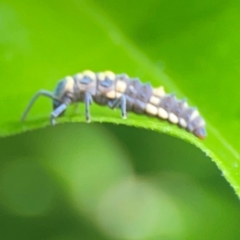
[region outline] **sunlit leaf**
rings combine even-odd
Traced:
[[[92,106],[92,120],[98,122],[108,122],[146,128],[176,136],[189,142],[200,148],[213,159],[238,194],[240,185],[239,174],[239,140],[238,135],[240,128],[238,83],[239,73],[239,40],[238,29],[240,8],[233,2],[211,3],[207,1],[197,3],[189,1],[169,9],[167,2],[163,1],[150,1],[146,4],[133,1],[126,2],[114,1],[70,1],[66,2],[60,1],[34,2],[26,0],[18,2],[9,0],[0,2],[0,59],[1,69],[0,74],[1,84],[0,107],[1,111],[0,128],[0,135],[5,136],[43,127],[49,124],[49,116],[52,104],[46,99],[39,99],[29,115],[25,123],[20,122],[21,115],[28,102],[34,93],[40,89],[53,90],[58,80],[67,75],[71,75],[86,69],[90,69],[94,71],[111,70],[117,73],[127,72],[130,76],[138,76],[145,82],[150,81],[153,86],[164,85],[167,91],[176,93],[178,98],[187,97],[191,105],[197,106],[207,122],[208,137],[204,142],[200,142],[197,138],[183,130],[164,122],[151,118],[129,114],[129,119],[121,120],[119,111],[112,111],[106,108],[97,106]],[[73,108],[68,111],[66,117],[60,118],[59,122],[75,121],[80,122],[84,121],[83,110],[83,105],[80,105],[80,114],[75,114]]]

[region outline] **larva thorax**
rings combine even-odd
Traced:
[[[120,74],[116,75],[109,71],[99,73],[95,73],[91,71],[84,71],[84,72],[77,74],[72,77],[67,77],[59,83],[54,93],[61,101],[56,104],[56,99],[54,102],[55,109],[61,102],[65,102],[65,99],[70,99],[71,102],[85,102],[87,105],[86,94],[88,94],[94,102],[100,105],[106,105],[112,108],[119,107],[122,109],[122,114],[124,117],[124,111],[134,112],[138,114],[145,114],[166,120],[181,127],[186,129],[191,132],[196,136],[202,139],[206,137],[205,127],[205,123],[203,119],[199,114],[197,109],[189,107],[185,100],[179,100],[172,94],[166,94],[163,87],[154,88],[148,83],[142,84],[138,78],[130,78],[125,74]]]

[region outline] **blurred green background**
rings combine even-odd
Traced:
[[[202,152],[195,147],[181,140],[151,131],[118,125],[98,124],[68,123],[0,139],[0,240],[25,239],[69,240],[84,239],[238,239],[240,235],[239,221],[240,219],[239,200],[214,163]],[[9,114],[0,116],[7,121],[18,120],[26,104],[26,100],[37,90],[42,88],[53,89],[56,80],[66,75],[89,68],[98,71],[108,69],[148,78],[155,73],[148,72],[150,59],[176,81],[187,96],[197,96],[197,100],[193,97],[190,101],[197,101],[207,118],[218,123],[225,133],[234,126],[225,126],[217,112],[211,111],[217,106],[227,113],[236,112],[237,104],[230,106],[221,97],[225,91],[237,86],[227,84],[229,77],[239,73],[239,43],[240,7],[235,1],[178,1],[152,0],[146,1],[124,0],[60,1],[0,0],[0,54],[2,94],[5,101],[0,102],[0,109],[10,108]],[[50,113],[52,105],[46,100],[42,100],[33,108],[32,115],[41,118]],[[104,114],[116,117],[120,114],[105,108]],[[173,84],[165,80],[167,90],[175,91]],[[147,55],[138,55],[131,44],[137,49],[141,49]],[[235,91],[231,100],[236,104],[239,96]],[[19,103],[13,110],[7,103],[12,101]],[[235,140],[236,136],[230,131],[227,138]],[[199,90],[204,83],[205,89],[200,95]],[[98,113],[98,108],[93,108],[92,115]],[[215,79],[220,79],[218,87]],[[204,108],[205,103],[211,107]],[[214,98],[210,97],[214,90]]]
[[[1,151],[0,182],[1,205],[0,224],[1,239],[176,239],[237,239],[240,233],[239,224],[240,216],[239,201],[233,191],[217,169],[214,163],[199,150],[181,140],[170,137],[166,135],[141,129],[103,124],[85,124],[74,123],[65,124],[15,136],[0,140]]]

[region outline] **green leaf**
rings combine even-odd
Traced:
[[[176,136],[185,140],[197,146],[210,156],[239,195],[239,139],[240,127],[238,83],[239,74],[239,39],[238,28],[240,7],[233,1],[221,1],[217,3],[205,1],[197,2],[188,1],[182,2],[175,1],[172,6],[166,1],[104,1],[75,1],[61,2],[54,0],[36,3],[29,0],[20,1],[1,1],[0,8],[0,27],[1,39],[0,50],[1,56],[0,65],[1,90],[0,103],[1,114],[0,125],[0,135],[5,136],[50,125],[48,117],[51,111],[49,100],[41,98],[34,106],[25,123],[20,122],[21,115],[28,102],[34,93],[40,89],[53,90],[58,80],[67,75],[72,75],[83,70],[88,69],[95,71],[111,70],[117,73],[125,72],[132,76],[139,76],[143,82],[150,81],[153,86],[164,85],[167,91],[176,93],[178,98],[187,97],[191,105],[197,106],[207,122],[208,138],[203,142],[199,141],[196,137],[168,123],[151,118],[130,114],[127,120],[121,120],[119,111],[112,111],[106,108],[97,106],[92,107],[92,120],[98,122],[108,122],[146,128]],[[61,118],[58,122],[77,121],[85,121],[83,115],[83,106],[81,105],[80,116],[75,114],[73,109],[69,109],[66,117]]]

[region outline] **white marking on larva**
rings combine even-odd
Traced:
[[[109,98],[114,99],[116,96],[116,92],[113,90],[112,90],[108,92],[107,91],[106,96]]]
[[[158,116],[163,119],[167,119],[168,118],[168,114],[166,110],[162,108],[159,108],[158,111]]]
[[[74,78],[77,78],[75,79],[79,80],[83,79],[83,74],[81,73],[79,73],[75,75]]]
[[[165,94],[164,88],[162,86],[158,88],[154,88],[153,91],[154,95],[159,97],[163,97]]]
[[[175,124],[179,123],[177,122],[179,121],[177,116],[173,113],[169,113],[169,117],[168,118],[171,123]]]
[[[118,80],[120,81],[117,81],[116,86],[116,90],[117,92],[121,92],[121,93],[125,92],[125,91],[127,87],[127,86],[126,82],[122,81]]]
[[[147,105],[146,103],[146,112],[152,115],[157,115],[158,111],[157,107],[153,106],[153,105],[148,103]]]
[[[155,105],[159,105],[160,103],[160,98],[155,96],[151,96],[150,100],[150,104],[151,103]]]
[[[122,93],[116,92],[116,98],[120,98],[122,95]]]
[[[201,120],[198,125],[198,127],[202,127],[205,126],[205,122],[201,117]]]
[[[100,81],[104,81],[106,77],[104,73],[98,73],[98,78]]]
[[[74,84],[74,80],[73,77],[69,76],[68,76],[64,79],[66,80],[65,91],[72,91],[73,89]]]
[[[90,79],[95,80],[96,80],[96,74],[93,72],[89,70],[87,70],[82,73],[84,76],[88,76]]]
[[[179,120],[179,124],[182,128],[186,128],[187,126],[187,121],[186,123],[185,119],[181,118]]]
[[[105,76],[106,78],[107,76],[110,80],[114,81],[116,78],[114,73],[110,71],[106,71],[104,72]]]
[[[185,109],[188,108],[188,103],[185,101],[183,104],[183,108]]]
[[[193,111],[193,112],[190,117],[189,120],[190,121],[194,120],[195,118],[199,116],[199,114],[198,110],[197,110]]]
[[[129,89],[132,93],[134,91],[134,87],[131,85],[130,84]]]

